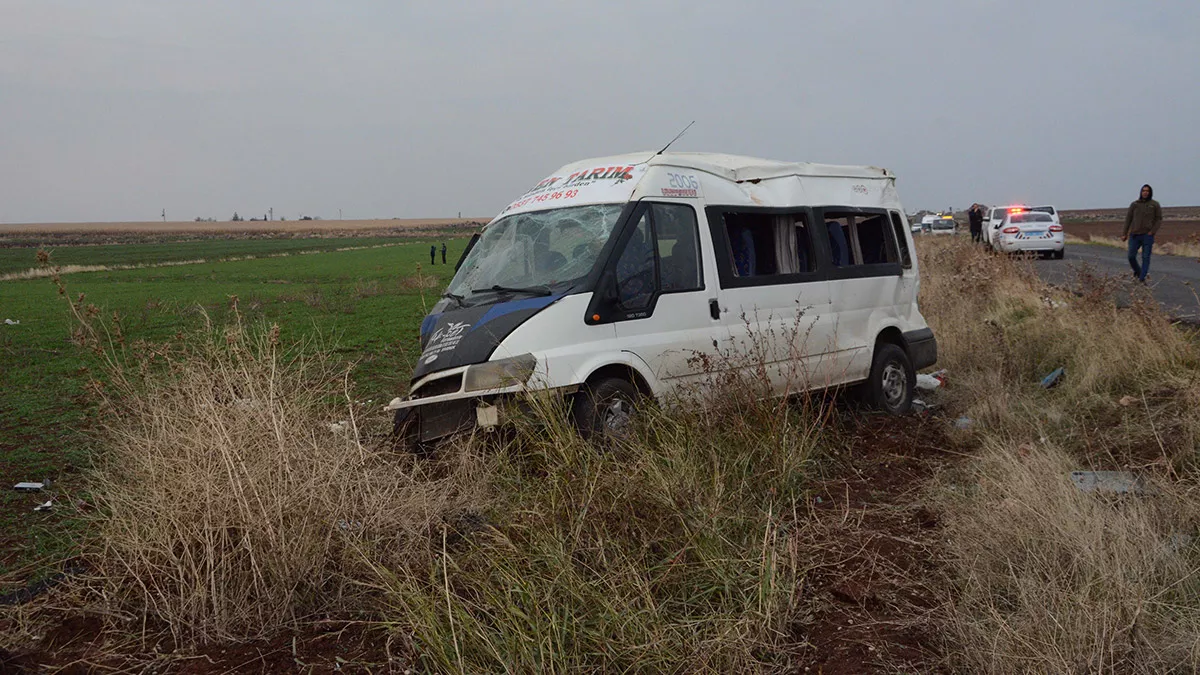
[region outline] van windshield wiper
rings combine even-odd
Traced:
[[[498,285],[493,285],[486,288],[480,288],[472,289],[472,293],[493,292],[498,292],[519,293],[540,296],[549,296],[553,292],[547,287],[513,287]]]
[[[450,299],[455,301],[460,308],[464,306],[464,297],[460,295],[450,292],[444,292],[441,297]]]

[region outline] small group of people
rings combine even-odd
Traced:
[[[1154,239],[1162,224],[1162,207],[1153,197],[1152,185],[1146,184],[1141,187],[1138,199],[1131,203],[1127,211],[1121,240],[1128,243],[1128,261],[1137,280],[1144,283],[1148,274]],[[982,230],[985,212],[985,207],[975,202],[968,211],[969,226],[972,242],[983,242]]]
[[[442,264],[447,264],[447,245],[443,242],[441,246],[441,254]],[[430,253],[431,259],[431,265],[436,264],[437,245],[431,245]]]

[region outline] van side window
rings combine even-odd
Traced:
[[[885,213],[841,213],[828,209],[824,213],[825,224],[829,237],[832,262],[835,267],[845,267],[896,263],[898,259],[894,244],[888,232],[891,226]]]
[[[661,288],[663,293],[699,290],[703,288],[701,271],[697,220],[694,209],[687,205],[654,203],[651,207],[659,261]]]
[[[652,236],[650,222],[650,212],[647,208],[643,213],[616,265],[616,277],[618,292],[618,299],[623,309],[627,311],[641,310],[648,307],[658,286],[655,259],[654,240]]]
[[[899,249],[901,262],[903,268],[908,269],[912,267],[912,263],[911,254],[905,234],[906,228],[898,212],[892,211],[890,214],[893,232]]]
[[[732,269],[736,277],[756,277],[813,272],[814,264],[806,214],[801,213],[793,214],[772,214],[728,212],[724,214],[725,231],[728,238]]]

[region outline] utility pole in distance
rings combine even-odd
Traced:
[[[273,220],[273,208],[269,208],[269,218],[272,222]]]
[[[162,211],[162,218],[163,222],[167,222],[166,221],[165,207]]]

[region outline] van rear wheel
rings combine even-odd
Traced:
[[[876,350],[869,378],[865,385],[868,402],[877,408],[893,415],[904,415],[911,409],[916,378],[915,371],[905,350],[895,344],[883,343]]]
[[[573,405],[573,415],[575,424],[581,436],[588,440],[603,438],[624,438],[630,433],[637,402],[640,394],[636,387],[627,380],[616,378],[604,378],[589,384],[576,395]]]

